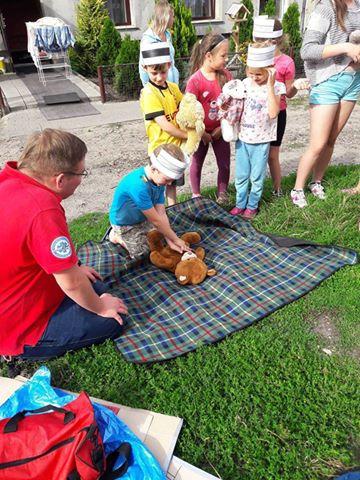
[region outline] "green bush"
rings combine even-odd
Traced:
[[[101,30],[104,23],[105,19],[109,17],[109,14],[105,7],[105,0],[81,0],[76,7],[76,12],[77,28],[75,38],[76,41],[74,49],[70,49],[70,57],[72,68],[83,75],[88,76],[92,76],[96,75],[97,65],[96,57],[100,44],[99,39]]]
[[[140,42],[137,40],[132,40],[129,34],[122,39],[120,50],[115,62],[116,67],[114,85],[117,91],[122,95],[138,98],[142,86],[138,70],[138,64],[140,49]]]
[[[196,31],[194,26],[191,21],[192,17],[191,10],[185,5],[184,0],[169,0],[169,3],[173,5],[174,11],[174,22],[172,36],[172,40],[175,50],[175,57],[185,57],[190,56],[192,47],[197,39]]]
[[[120,49],[121,45],[121,37],[119,33],[116,29],[113,22],[110,18],[106,18],[102,27],[99,38],[99,42],[100,46],[96,56],[96,61],[97,65],[114,65]]]
[[[270,17],[275,17],[276,15],[276,7],[275,0],[268,0],[266,3],[263,13],[264,14],[268,15]]]
[[[282,20],[283,30],[285,34],[287,34],[289,42],[290,48],[296,50],[300,50],[302,40],[301,40],[300,17],[300,13],[299,8],[297,3],[291,3],[288,8],[284,15]]]

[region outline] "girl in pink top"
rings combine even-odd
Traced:
[[[274,63],[274,67],[276,71],[276,81],[284,83],[286,87],[286,95],[281,95],[280,110],[278,117],[277,132],[277,138],[270,143],[270,149],[268,162],[273,184],[273,195],[278,197],[282,196],[281,183],[281,170],[279,156],[282,139],[285,131],[287,115],[286,110],[287,106],[286,97],[291,98],[295,96],[299,89],[308,88],[308,83],[306,79],[299,79],[294,82],[295,74],[295,65],[293,59],[287,55],[282,53],[281,49],[283,45],[283,35],[269,39],[264,36],[260,38],[254,36],[254,41],[264,41],[269,40],[276,45]],[[279,19],[274,19],[274,24],[273,31],[278,32],[282,31],[282,25]]]
[[[194,94],[205,110],[205,131],[198,149],[192,157],[190,169],[190,180],[193,198],[201,196],[200,191],[201,171],[210,143],[212,144],[218,167],[217,192],[217,201],[221,204],[227,203],[228,198],[227,194],[230,172],[230,144],[224,141],[221,135],[220,119],[218,121],[218,109],[216,101],[221,92],[223,84],[232,79],[231,73],[224,68],[228,59],[228,40],[219,34],[209,33],[194,45],[190,61],[190,77],[187,82],[186,91]]]

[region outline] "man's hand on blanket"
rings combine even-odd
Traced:
[[[101,276],[94,268],[86,266],[87,265],[80,265],[80,267],[83,272],[92,283],[93,283],[97,280],[102,280],[102,278]]]
[[[108,293],[105,293],[100,296],[101,301],[103,305],[103,310],[99,314],[100,316],[108,318],[114,318],[121,326],[123,323],[123,321],[119,314],[127,314],[128,310],[123,301],[116,297],[115,297]]]
[[[178,237],[176,241],[173,241],[167,238],[165,238],[167,243],[171,249],[177,251],[177,252],[182,253],[186,251],[191,251],[191,249],[186,243],[186,242],[179,238]]]

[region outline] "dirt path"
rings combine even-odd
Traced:
[[[83,181],[74,196],[63,202],[69,220],[88,212],[99,211],[106,212],[112,197],[114,189],[122,176],[131,170],[147,162],[146,145],[146,139],[143,122],[132,122],[124,124],[117,124],[81,129],[72,128],[72,131],[86,142],[89,152],[87,158],[87,162],[91,175]],[[283,143],[281,158],[283,173],[285,175],[295,171],[300,157],[304,151],[308,140],[309,117],[305,101],[294,100],[288,108],[288,124]],[[333,164],[360,164],[359,146],[360,142],[360,109],[358,105],[339,139],[336,146],[333,159]],[[17,158],[26,139],[21,136],[1,141],[0,162],[1,168],[6,161]],[[210,186],[216,184],[217,169],[214,155],[211,153],[206,160],[202,177],[202,185]],[[234,143],[232,149],[232,157],[231,180],[234,174]],[[182,191],[189,191],[188,179]]]

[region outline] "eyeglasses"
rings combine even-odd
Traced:
[[[78,173],[70,171],[66,172],[61,172],[64,174],[72,175],[77,176],[81,176],[85,178],[89,175],[89,171],[88,170],[84,170],[82,173]]]

